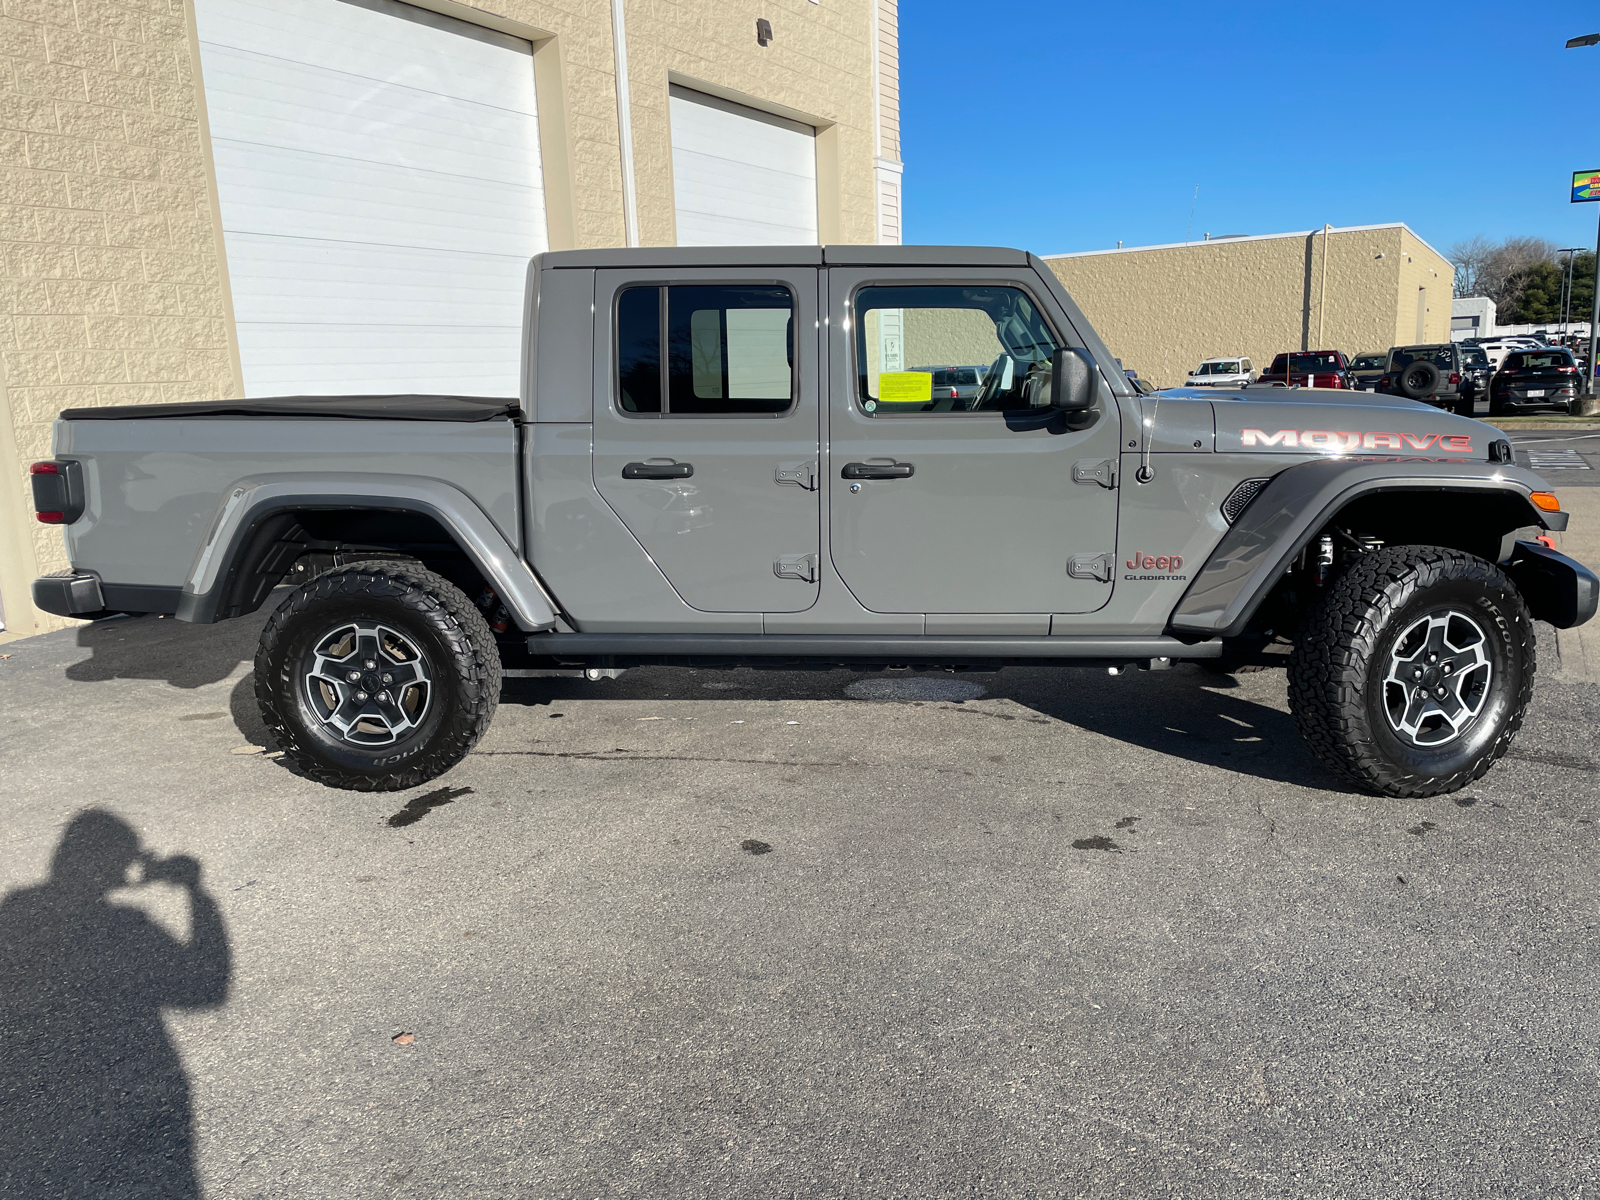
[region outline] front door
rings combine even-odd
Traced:
[[[664,278],[630,270],[596,272],[596,352],[605,378],[596,380],[593,465],[596,488],[689,606],[709,612],[796,612],[812,606],[818,594],[820,526],[818,491],[818,272],[815,268],[689,269]]]
[[[834,269],[829,272],[832,362],[828,468],[832,563],[855,597],[870,611],[972,614],[1089,612],[1105,605],[1113,588],[1120,428],[1116,408],[1104,398],[1092,412],[1070,417],[1048,407],[1051,354],[1058,345],[1069,345],[1062,316],[1048,312],[1027,272],[952,284],[948,272]]]

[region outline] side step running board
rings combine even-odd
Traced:
[[[682,657],[886,660],[893,662],[1014,659],[1021,660],[1106,660],[1124,662],[1141,659],[1204,659],[1221,657],[1222,641],[1214,639],[1191,644],[1168,637],[1066,636],[1028,637],[978,636],[770,635],[674,633],[537,633],[528,637],[528,653],[568,661],[586,661],[601,657],[639,658]]]

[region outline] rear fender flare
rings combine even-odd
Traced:
[[[518,627],[527,633],[548,630],[556,625],[556,604],[524,561],[484,511],[464,491],[443,482],[410,476],[377,474],[335,477],[284,474],[241,479],[228,488],[183,584],[176,617],[194,623],[215,623],[229,577],[255,528],[270,517],[298,510],[383,510],[418,513],[438,522],[472,561],[506,605]]]
[[[1356,499],[1381,492],[1417,492],[1500,493],[1512,499],[1525,518],[1515,527],[1538,526],[1555,532],[1566,528],[1567,514],[1541,511],[1530,498],[1532,492],[1546,490],[1547,484],[1531,471],[1501,463],[1453,460],[1349,459],[1338,458],[1298,464],[1280,472],[1246,508],[1199,571],[1170,617],[1170,628],[1180,636],[1231,637],[1239,635],[1295,557],[1340,510]]]

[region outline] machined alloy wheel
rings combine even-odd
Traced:
[[[369,620],[343,624],[316,640],[309,651],[304,678],[307,701],[317,717],[347,743],[362,746],[385,746],[419,727],[426,715],[433,684],[431,667],[420,646],[394,629]]]
[[[1431,796],[1455,791],[1481,776],[1506,752],[1520,727],[1531,692],[1535,663],[1533,622],[1515,586],[1496,565],[1462,551],[1432,546],[1393,546],[1360,555],[1329,584],[1303,626],[1289,664],[1289,704],[1296,723],[1309,748],[1331,773],[1364,789],[1396,797]]]
[[[1487,634],[1468,613],[1449,609],[1423,617],[1401,633],[1389,649],[1389,670],[1384,682],[1384,705],[1391,729],[1400,737],[1419,747],[1438,747],[1463,734],[1482,713],[1494,672],[1487,650]]]
[[[262,716],[287,766],[327,786],[364,791],[402,790],[427,782],[453,767],[471,750],[488,726],[498,701],[502,669],[495,637],[479,609],[453,584],[415,562],[374,561],[347,565],[314,578],[292,592],[264,627],[255,662],[256,695]]]

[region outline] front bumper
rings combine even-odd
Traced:
[[[1518,541],[1505,568],[1526,602],[1532,615],[1558,628],[1571,628],[1585,623],[1594,617],[1600,604],[1600,579],[1585,566],[1539,543]]]

